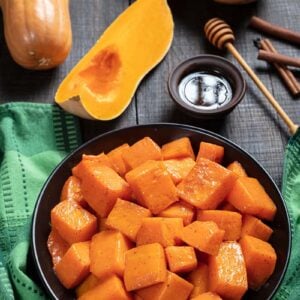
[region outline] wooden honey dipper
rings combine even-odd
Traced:
[[[271,104],[288,127],[291,133],[294,134],[297,130],[299,126],[293,122],[290,118],[282,108],[274,97],[251,68],[243,58],[234,46],[233,43],[235,39],[233,32],[230,26],[226,22],[221,19],[217,18],[213,18],[208,21],[205,25],[204,29],[206,37],[214,46],[220,49],[226,48],[229,51],[248,74],[270,103]]]

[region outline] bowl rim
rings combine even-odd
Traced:
[[[171,72],[168,79],[168,84],[167,84],[169,93],[172,99],[179,108],[185,112],[195,117],[202,118],[213,118],[228,113],[236,107],[241,101],[244,97],[247,87],[246,82],[241,72],[232,62],[225,58],[221,56],[209,54],[199,54],[201,55],[194,56],[180,62]],[[233,95],[231,100],[225,105],[215,109],[208,110],[204,110],[198,109],[188,104],[182,100],[178,92],[178,84],[181,79],[188,74],[187,69],[193,69],[200,65],[205,66],[215,66],[222,75],[225,75],[219,70],[223,70],[225,73],[230,74],[231,78],[226,78],[232,87],[232,82],[236,82],[238,84],[233,91]]]
[[[64,163],[77,153],[97,140],[106,136],[114,134],[117,132],[127,131],[135,128],[139,128],[164,127],[185,129],[193,132],[206,134],[204,135],[221,140],[250,158],[258,165],[267,176],[276,191],[279,195],[287,217],[288,233],[288,238],[287,257],[281,274],[272,292],[266,300],[272,299],[272,298],[282,282],[288,266],[290,259],[292,239],[291,228],[291,224],[289,212],[280,190],[274,180],[257,159],[238,145],[227,138],[217,133],[198,127],[185,124],[162,122],[152,123],[135,125],[112,130],[96,136],[88,140],[67,155],[52,171],[44,183],[39,193],[33,210],[30,234],[31,239],[30,244],[31,252],[35,266],[35,270],[38,274],[39,278],[49,295],[54,299],[58,299],[48,282],[41,267],[40,261],[38,259],[37,245],[35,241],[36,221],[37,221],[38,209],[42,201],[44,192],[50,182],[57,171],[61,168]]]

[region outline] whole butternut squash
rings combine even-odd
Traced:
[[[4,22],[4,30],[6,42],[11,55],[15,62],[25,68],[39,70],[52,68],[62,63],[66,58],[71,49],[72,41],[72,37],[71,24],[69,12],[69,0],[0,0],[0,5],[2,9]]]

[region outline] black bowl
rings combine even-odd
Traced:
[[[270,299],[280,284],[286,269],[290,253],[291,237],[290,226],[287,209],[280,193],[274,182],[268,174],[256,160],[239,147],[230,141],[218,135],[202,129],[185,125],[173,124],[151,124],[131,127],[113,131],[99,136],[84,144],[72,153],[61,162],[52,173],[46,182],[39,195],[33,216],[32,231],[32,244],[33,256],[37,271],[47,291],[52,298],[57,299],[75,299],[74,291],[65,289],[60,283],[56,277],[52,269],[52,261],[47,249],[47,238],[50,232],[50,211],[59,200],[60,192],[65,181],[71,173],[71,168],[79,162],[83,153],[90,154],[96,154],[103,151],[107,152],[116,147],[126,142],[131,144],[145,136],[149,136],[160,145],[175,139],[185,136],[190,138],[195,151],[198,151],[199,141],[205,141],[219,144],[225,148],[224,164],[226,165],[234,160],[238,160],[245,168],[249,175],[258,179],[264,187],[277,206],[278,211],[273,222],[269,224],[273,228],[274,232],[270,240],[277,253],[278,258],[275,271],[266,284],[258,291],[248,291],[243,299],[248,299],[263,300]]]
[[[168,82],[168,89],[171,96],[176,105],[184,112],[193,117],[201,119],[214,119],[223,117],[232,111],[240,102],[243,98],[246,90],[246,83],[239,69],[228,60],[222,57],[214,55],[204,54],[190,58],[180,63],[170,74]],[[204,109],[200,106],[196,106],[183,99],[179,91],[179,86],[183,79],[192,74],[196,74],[196,72],[202,72],[224,78],[226,82],[228,82],[232,91],[232,99],[225,104],[213,109]],[[204,88],[205,91],[208,88]]]

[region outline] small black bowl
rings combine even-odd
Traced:
[[[52,261],[47,248],[47,239],[50,232],[50,213],[52,208],[59,202],[60,194],[63,185],[66,180],[71,174],[71,168],[77,164],[81,159],[83,153],[90,154],[97,154],[101,152],[107,152],[124,143],[132,144],[143,137],[148,136],[160,145],[185,136],[190,138],[195,152],[197,153],[200,141],[204,141],[214,143],[223,146],[225,149],[224,166],[237,159],[244,167],[248,175],[258,179],[277,206],[277,213],[273,221],[269,224],[274,231],[271,237],[270,242],[274,247],[278,257],[276,267],[274,272],[265,285],[258,291],[248,291],[243,299],[258,300],[265,300],[270,299],[278,287],[285,273],[290,253],[291,237],[290,226],[287,209],[279,191],[274,182],[268,174],[256,160],[239,147],[230,141],[218,135],[208,131],[191,126],[176,124],[149,124],[120,129],[106,133],[95,138],[84,144],[64,159],[55,169],[49,177],[41,191],[38,198],[33,215],[32,232],[32,252],[37,271],[50,297],[54,299],[62,299],[67,300],[75,298],[74,290],[67,290],[60,283],[54,273],[52,267]]]
[[[240,71],[229,61],[219,56],[211,55],[200,55],[188,59],[178,65],[171,73],[169,77],[168,84],[169,93],[174,101],[181,110],[193,117],[203,119],[210,119],[223,117],[234,109],[237,104],[243,99],[246,89],[246,83]],[[220,80],[218,86],[222,85],[226,92],[221,95],[224,95],[230,93],[231,95],[227,97],[229,101],[224,101],[224,103],[218,107],[212,108],[196,105],[188,100],[184,100],[185,96],[180,93],[180,87],[187,76],[191,76],[193,81],[193,75],[199,73],[211,75]],[[202,90],[198,100],[203,101],[203,94],[208,89],[204,87]],[[212,94],[214,95],[219,92],[216,84]],[[195,76],[194,80],[198,80]]]

